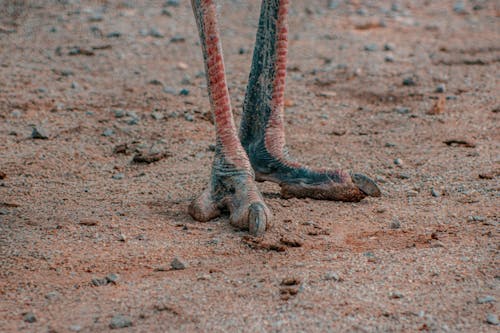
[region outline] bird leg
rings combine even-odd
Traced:
[[[239,135],[242,144],[247,153],[257,181],[271,181],[277,183],[281,186],[281,193],[285,198],[294,197],[309,197],[319,199],[347,201],[359,201],[368,195],[373,196],[380,196],[380,191],[374,181],[362,174],[350,174],[341,170],[313,169],[291,161],[288,156],[285,145],[284,122],[284,96],[288,39],[288,27],[287,20],[289,0],[263,0],[262,4],[251,69],[243,109],[243,115]]]
[[[216,130],[216,147],[210,182],[207,189],[190,204],[189,211],[190,215],[197,221],[207,221],[220,215],[224,209],[229,210],[231,224],[242,229],[249,229],[250,233],[257,235],[261,234],[270,226],[271,214],[254,182],[254,172],[238,137],[232,114],[228,89],[226,83],[221,43],[217,25],[215,5],[212,0],[191,0],[200,38],[205,66],[208,90],[212,112],[214,117]]]

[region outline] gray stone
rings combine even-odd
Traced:
[[[371,52],[379,51],[378,50],[378,46],[375,44],[368,44],[364,46],[364,51]]]
[[[390,43],[386,43],[385,45],[384,43],[384,51],[393,51],[395,48],[394,44]]]
[[[122,173],[117,173],[112,176],[113,179],[118,180],[124,179],[125,175]]]
[[[40,127],[33,127],[32,131],[31,138],[36,139],[48,139],[49,137],[49,136],[45,129]]]
[[[110,128],[108,128],[104,130],[102,134],[102,136],[109,137],[114,135],[114,130]]]
[[[180,259],[176,257],[176,258],[173,259],[170,265],[171,265],[172,269],[177,270],[182,270],[186,268],[186,264]]]
[[[477,299],[477,303],[479,304],[492,303],[496,302],[496,300],[493,296],[487,295],[488,296],[480,297]]]
[[[398,166],[402,166],[403,164],[403,163],[402,159],[398,158],[397,158],[393,161],[394,163],[394,164]]]
[[[163,89],[163,92],[169,94],[175,95],[177,92],[175,88],[169,86],[165,86]]]
[[[109,282],[105,279],[107,278],[93,278],[91,281],[92,285],[96,286],[97,287],[106,285]]]
[[[157,111],[153,111],[151,114],[152,118],[156,120],[160,120],[164,118],[164,117],[163,113]]]
[[[45,296],[46,299],[49,300],[54,300],[58,299],[61,295],[59,292],[55,291],[50,291],[52,292],[48,292]]]
[[[115,109],[114,111],[113,109],[114,116],[117,118],[121,118],[125,116],[126,115],[126,111],[122,109]]]
[[[76,332],[80,332],[82,330],[82,326],[78,325],[71,325],[69,328],[70,331]]]
[[[416,85],[416,81],[415,78],[410,76],[411,77],[408,77],[404,78],[402,82],[404,86],[414,86]]]
[[[116,315],[112,318],[110,323],[109,326],[112,329],[116,329],[129,327],[133,325],[133,323],[130,318],[127,317],[120,314],[119,314],[117,315]]]
[[[500,323],[500,322],[497,315],[492,313],[488,313],[490,314],[487,314],[486,321],[488,324],[495,325],[499,325]]]
[[[398,113],[404,115],[402,114],[406,114],[410,113],[410,109],[407,107],[398,107],[394,108],[394,111]]]
[[[438,93],[443,93],[446,91],[446,87],[445,84],[440,84],[436,87],[435,92]]]
[[[339,274],[335,272],[327,272],[324,277],[325,280],[330,280],[338,282],[341,281],[341,278]]]
[[[119,280],[119,276],[118,275],[114,273],[109,273],[111,274],[108,274],[105,278],[108,283],[110,283],[117,284]]]
[[[392,220],[389,226],[392,229],[399,229],[401,228],[401,224],[399,220],[396,218]]]
[[[151,37],[158,38],[162,38],[164,37],[163,33],[162,33],[158,30],[156,28],[152,28],[149,30],[149,34]]]
[[[400,299],[404,297],[404,295],[400,292],[398,291],[394,291],[389,293],[389,298],[394,299]]]
[[[23,320],[28,323],[33,323],[37,321],[37,319],[33,312],[28,312],[23,315]]]

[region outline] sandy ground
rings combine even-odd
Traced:
[[[499,128],[500,7],[496,1],[292,1],[290,17],[291,37],[286,109],[288,142],[292,156],[311,165],[360,171],[375,177],[384,195],[354,203],[281,199],[277,185],[266,183],[258,185],[274,214],[276,225],[263,239],[253,239],[230,226],[225,216],[208,223],[195,223],[187,213],[187,205],[208,183],[214,140],[201,53],[189,2],[161,1],[0,1],[0,170],[0,332],[101,332],[116,327],[129,332],[239,331],[252,332],[498,332],[500,267],[499,246],[500,133]],[[219,7],[228,78],[236,118],[240,117],[259,9],[258,1],[226,0]],[[170,268],[175,257],[185,267]]]

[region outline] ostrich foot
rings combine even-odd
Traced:
[[[256,186],[252,172],[236,170],[226,170],[218,172],[214,169],[211,182],[208,188],[191,203],[189,207],[189,214],[197,221],[205,222],[217,217],[225,210],[229,211],[231,224],[240,229],[249,230],[249,233],[255,236],[260,236],[271,227],[271,223],[272,215]]]

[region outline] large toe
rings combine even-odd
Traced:
[[[248,225],[249,233],[254,236],[259,236],[263,235],[268,227],[270,226],[271,218],[269,209],[263,204],[261,202],[257,202],[251,204],[248,209]]]
[[[376,197],[380,197],[381,196],[381,192],[379,188],[376,183],[372,179],[367,176],[363,174],[358,173],[352,174],[350,174],[353,182],[362,192],[368,196]]]

